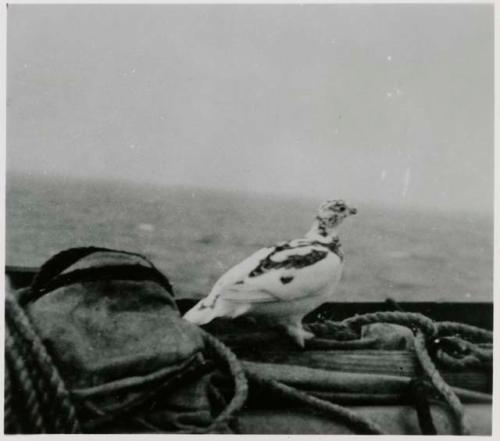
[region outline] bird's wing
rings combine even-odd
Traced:
[[[255,252],[244,260],[230,269],[220,277],[214,285],[206,300],[212,300],[222,290],[236,284],[248,276],[252,269],[256,267],[261,260],[264,259],[275,250],[275,247],[266,247],[268,248],[263,248]]]
[[[334,287],[340,277],[342,266],[340,258],[324,247],[309,243],[299,243],[293,241],[284,246],[277,246],[265,253],[253,255],[250,263],[246,261],[234,268],[244,269],[244,271],[235,271],[232,275],[238,274],[238,277],[231,277],[230,283],[220,284],[214,294],[215,298],[237,303],[254,303],[284,301],[288,301],[315,295],[321,292],[330,284]]]

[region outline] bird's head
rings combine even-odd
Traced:
[[[323,203],[318,210],[317,219],[319,226],[323,228],[328,232],[329,232],[339,226],[345,218],[346,218],[357,213],[357,209],[350,207],[342,200],[330,200]]]

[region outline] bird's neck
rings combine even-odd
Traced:
[[[330,242],[334,239],[338,237],[338,233],[336,228],[334,227],[327,228],[325,224],[316,218],[310,229],[305,236],[306,239],[312,240],[316,240],[322,242]]]

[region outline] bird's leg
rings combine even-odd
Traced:
[[[298,320],[284,324],[283,325],[287,334],[302,348],[306,347],[305,346],[305,341],[314,338],[315,336],[314,334],[305,330],[302,325],[301,318],[298,319]]]

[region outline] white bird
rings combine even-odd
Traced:
[[[283,329],[299,346],[304,347],[305,341],[315,336],[302,328],[302,320],[305,315],[332,298],[342,273],[344,257],[338,235],[337,229],[345,218],[357,213],[357,209],[348,207],[343,200],[331,200],[321,205],[311,228],[303,238],[279,243],[273,246],[261,249],[226,272],[215,284],[208,296],[200,301],[184,315],[184,319],[202,326],[217,317],[234,318],[243,315],[248,315],[271,323]]]

